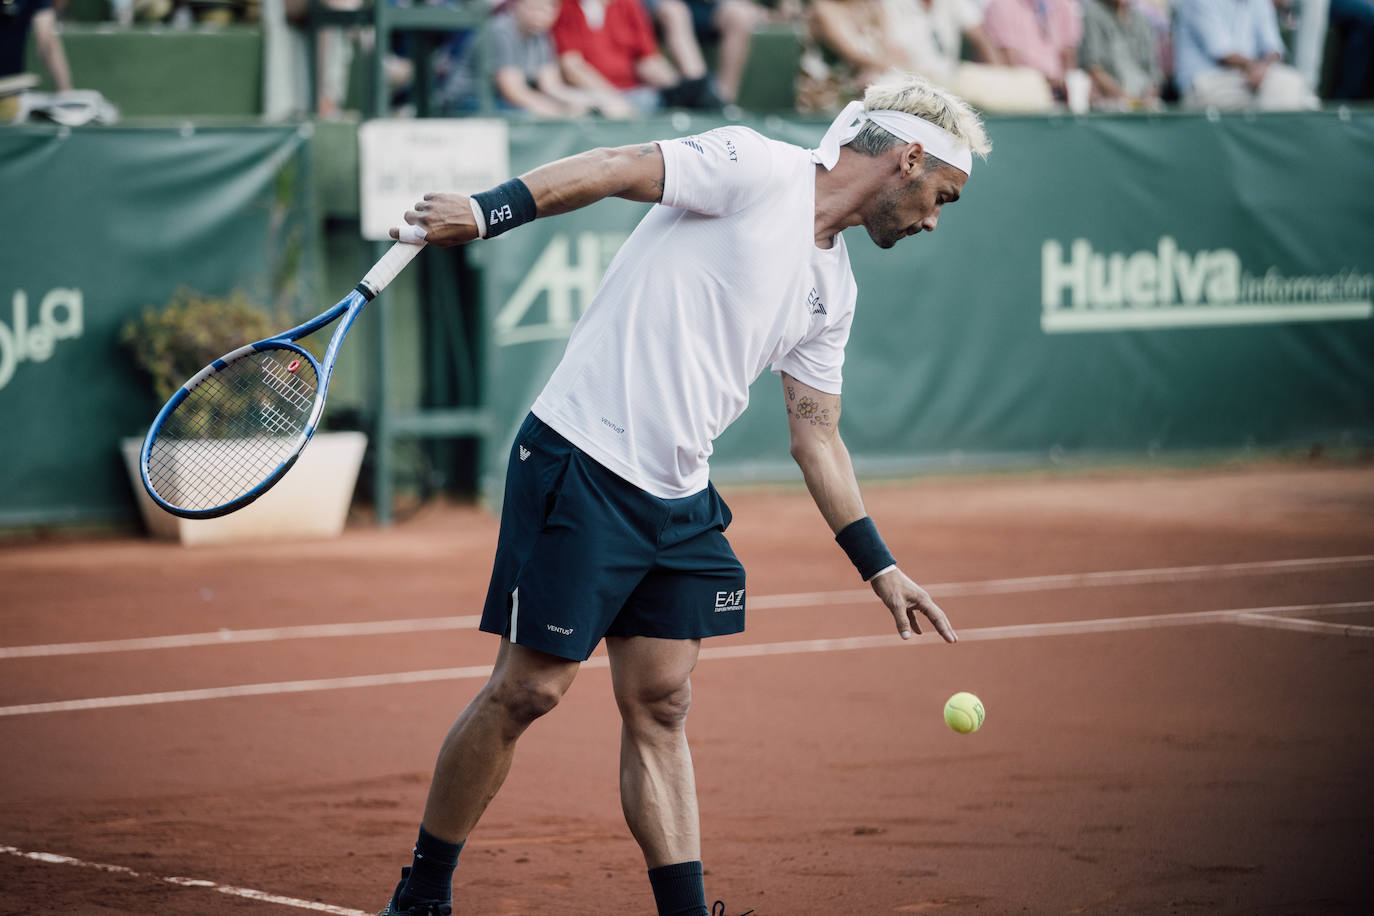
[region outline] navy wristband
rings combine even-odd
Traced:
[[[836,540],[859,572],[864,581],[870,580],[873,576],[887,568],[895,565],[895,560],[879,534],[874,523],[870,517],[864,517],[848,525],[835,536]]]
[[[537,215],[537,207],[529,189],[520,178],[513,178],[490,190],[473,195],[487,224],[484,238],[492,238],[525,223],[533,221]]]

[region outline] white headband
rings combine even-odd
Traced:
[[[972,154],[969,145],[934,123],[906,112],[887,110],[865,111],[862,101],[856,100],[848,104],[830,125],[819,145],[811,154],[812,160],[831,170],[839,158],[840,148],[853,140],[866,122],[871,121],[906,142],[920,142],[927,153],[971,176]]]

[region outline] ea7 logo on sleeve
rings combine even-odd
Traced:
[[[720,613],[744,610],[745,589],[734,591],[717,591],[715,601],[715,612]]]
[[[680,142],[693,149],[700,154],[704,154],[704,149],[700,142],[695,137],[683,138]]]

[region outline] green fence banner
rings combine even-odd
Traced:
[[[936,231],[879,251],[860,229],[851,230],[849,247],[859,287],[859,305],[846,358],[843,433],[861,471],[895,473],[933,466],[1051,460],[1064,456],[1148,456],[1169,451],[1371,442],[1374,428],[1374,113],[1341,111],[1303,114],[995,119],[988,124],[994,153],[976,167],[960,202],[945,208]],[[487,467],[499,479],[514,429],[549,375],[610,258],[645,208],[613,200],[520,229],[485,246],[493,407],[505,434],[492,443]],[[716,476],[791,476],[780,385],[765,372],[743,417],[717,441],[712,463]],[[586,148],[698,133],[716,124],[662,120],[639,124],[582,126],[512,125],[512,166],[518,171]],[[769,136],[813,147],[826,124],[771,119],[750,124]]]
[[[1146,456],[1177,451],[1374,443],[1374,110],[1301,114],[993,119],[993,157],[976,167],[960,202],[944,209],[938,229],[881,252],[857,229],[848,243],[861,292],[845,370],[843,433],[861,471],[899,473],[935,466],[1049,461],[1061,456]],[[27,127],[0,132],[0,526],[133,516],[129,483],[118,458],[118,441],[143,431],[158,405],[118,345],[119,327],[146,306],[165,304],[182,285],[215,296],[241,289],[268,307],[322,304],[304,280],[313,276],[316,222],[309,191],[309,127],[185,128],[75,129]],[[499,430],[487,441],[485,490],[497,495],[513,432],[550,374],[609,262],[647,207],[608,200],[575,213],[540,221],[469,249],[482,271],[487,322],[485,400]],[[516,173],[580,150],[699,133],[719,123],[680,115],[632,123],[511,123],[511,167]],[[749,410],[715,445],[715,475],[793,479],[779,383],[767,373],[755,385]],[[770,118],[749,122],[766,135],[807,146],[819,141],[825,122]],[[413,317],[398,339],[420,339],[428,331]],[[351,283],[357,264],[339,266]]]
[[[314,242],[309,203],[308,127],[208,129],[187,127],[86,129],[19,127],[0,130],[0,334],[0,526],[130,517],[135,513],[129,483],[118,452],[119,439],[144,433],[159,404],[118,343],[120,325],[147,306],[163,306],[181,286],[218,297],[239,289],[267,308],[298,312],[306,270]]]

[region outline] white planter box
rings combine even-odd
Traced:
[[[366,447],[368,437],[360,432],[316,433],[290,471],[264,495],[241,510],[214,519],[186,519],[166,513],[147,495],[141,480],[138,461],[143,439],[125,438],[121,444],[127,470],[147,528],[153,537],[179,540],[183,545],[337,537],[342,531]]]

